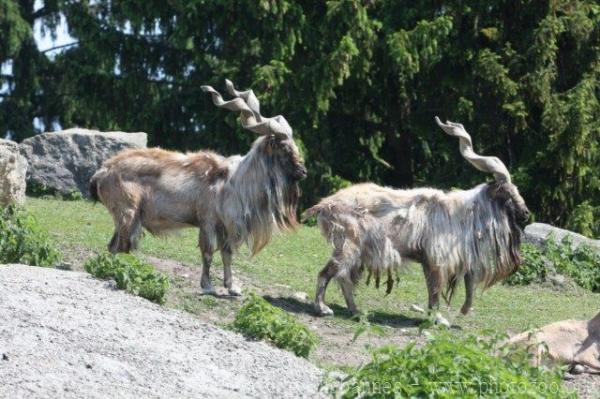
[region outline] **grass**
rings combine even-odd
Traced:
[[[474,303],[474,313],[467,317],[456,316],[464,296],[462,290],[456,295],[449,316],[449,320],[467,332],[480,332],[485,330],[518,332],[562,319],[590,319],[597,312],[600,301],[600,295],[581,289],[574,289],[559,292],[550,287],[535,285],[522,287],[498,285],[488,290],[482,295],[476,295]],[[302,291],[313,297],[318,273],[328,259],[331,250],[315,227],[301,227],[296,233],[277,237],[263,251],[251,259],[246,250],[234,258],[234,273],[242,274],[245,278],[262,286],[285,285],[292,291]],[[67,248],[82,247],[91,251],[103,252],[112,234],[112,221],[104,206],[84,201],[64,201],[53,199],[28,198],[27,208],[50,233],[54,240]],[[361,310],[370,312],[372,322],[379,322],[383,324],[398,324],[404,319],[417,316],[409,308],[414,303],[424,306],[428,300],[423,276],[419,267],[413,267],[402,276],[401,281],[387,297],[382,289],[378,290],[361,282],[356,292],[357,304]],[[189,229],[168,238],[156,238],[147,234],[141,241],[139,253],[160,258],[168,258],[199,268],[200,257],[197,245],[197,230]],[[329,288],[326,300],[336,312],[332,322],[347,325],[357,324],[349,319],[342,296],[338,287],[333,283]],[[220,259],[216,256],[211,272],[213,276],[221,276],[222,270]],[[228,306],[228,300],[218,300],[199,308]],[[193,297],[185,299],[185,307],[194,308]]]

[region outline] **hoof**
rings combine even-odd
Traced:
[[[216,295],[216,292],[213,286],[211,285],[209,285],[205,287],[201,287],[201,295]]]
[[[319,316],[329,316],[334,314],[334,312],[327,306],[323,304],[320,305],[316,304],[315,307],[316,314]]]
[[[242,295],[242,291],[240,287],[233,285],[232,287],[228,288],[228,294],[231,296],[240,296]]]
[[[461,314],[465,316],[468,315],[472,308],[471,307],[467,307],[463,306],[460,311]]]

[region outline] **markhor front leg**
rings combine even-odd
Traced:
[[[473,277],[471,272],[467,272],[464,277],[465,287],[466,294],[465,301],[461,309],[461,313],[466,316],[470,311],[472,307],[473,294],[474,288],[474,284]]]
[[[232,256],[232,252],[229,246],[227,245],[221,249],[221,255],[223,263],[224,269],[224,286],[228,291],[229,295],[234,296],[241,296],[242,292],[241,288],[237,285],[233,283],[232,270],[231,271]]]

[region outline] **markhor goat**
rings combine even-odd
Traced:
[[[340,283],[349,311],[358,313],[353,297],[353,289],[365,267],[369,270],[369,278],[374,275],[378,287],[381,274],[387,275],[387,293],[392,290],[395,274],[404,262],[412,260],[421,263],[426,279],[430,309],[438,305],[440,293],[444,293],[449,302],[458,280],[464,278],[466,289],[466,300],[460,312],[467,314],[471,308],[474,287],[479,284],[488,287],[513,273],[521,263],[519,248],[521,228],[529,218],[529,211],[516,186],[512,184],[508,170],[498,158],[478,156],[473,150],[470,136],[461,124],[449,122],[443,124],[436,116],[436,123],[448,134],[460,138],[460,154],[477,169],[494,174],[495,182],[482,184],[470,190],[445,192],[430,188],[398,190],[367,183],[352,186],[324,199],[320,203],[306,211],[305,218],[315,215],[323,235],[335,247],[332,256],[318,276],[315,307],[318,314],[325,315],[334,313],[324,302],[326,287],[333,277]]]
[[[203,260],[201,288],[204,293],[215,293],[209,275],[214,250],[220,250],[224,266],[224,284],[230,295],[241,295],[240,289],[233,284],[231,268],[232,253],[245,241],[255,254],[266,245],[276,230],[293,228],[296,224],[296,211],[299,194],[298,181],[306,177],[307,172],[292,136],[292,129],[282,116],[268,118],[261,116],[259,102],[251,90],[239,93],[231,82],[227,81],[227,90],[236,98],[225,102],[219,93],[209,86],[203,86],[202,90],[211,94],[214,105],[240,114],[243,127],[260,135],[246,155],[226,158],[210,151],[183,154],[155,148],[127,150],[107,160],[90,180],[90,194],[106,206],[114,219],[115,231],[109,245],[110,252],[126,252],[135,248],[143,227],[154,234],[185,227],[196,227],[200,229],[199,244]]]

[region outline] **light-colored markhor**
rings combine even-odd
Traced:
[[[129,148],[146,148],[147,133],[102,132],[77,128],[61,131],[41,134],[24,140],[21,144],[21,152],[29,162],[29,167],[27,180],[29,184],[61,194],[69,194],[73,192],[80,192],[87,196],[89,180],[103,162],[123,150]]]
[[[498,158],[479,156],[473,151],[471,139],[462,125],[450,122],[443,124],[436,116],[436,123],[448,134],[460,139],[460,151],[464,158],[479,170],[494,174],[495,182],[482,184],[470,190],[446,192],[430,188],[398,190],[367,183],[352,186],[324,199],[305,213],[305,217],[316,216],[318,224],[324,236],[334,247],[333,255],[319,275],[317,284],[316,311],[320,314],[333,314],[324,302],[325,290],[332,277],[339,281],[350,312],[358,312],[353,297],[353,289],[365,267],[373,275],[378,287],[381,274],[387,276],[387,293],[391,291],[394,281],[394,273],[404,263],[411,260],[421,263],[426,277],[430,308],[438,305],[440,292],[450,301],[455,285],[464,278],[467,295],[461,311],[466,315],[471,307],[474,287],[480,284],[486,288],[514,272],[521,262],[519,250],[521,226],[529,217],[529,212],[516,186],[512,184],[508,170]]]
[[[28,165],[27,160],[19,153],[18,144],[11,141],[0,139],[0,206],[6,206],[12,204],[16,204],[21,205],[25,203],[26,181],[26,173]]]
[[[208,274],[214,252],[220,249],[224,267],[224,284],[231,295],[240,295],[240,289],[233,284],[231,268],[232,253],[247,242],[254,254],[266,245],[276,230],[293,228],[296,224],[296,210],[299,194],[298,181],[306,176],[306,171],[288,124],[282,116],[267,118],[260,115],[259,103],[252,91],[238,92],[228,80],[227,89],[234,98],[225,102],[219,93],[209,86],[202,86],[203,90],[211,94],[213,101],[217,106],[240,114],[242,126],[259,135],[246,155],[226,158],[210,151],[183,154],[159,149],[134,150],[126,151],[106,161],[90,182],[90,193],[107,207],[114,219],[115,231],[109,246],[110,252],[127,252],[135,247],[143,227],[154,234],[185,227],[197,227],[200,231],[199,244],[203,259],[201,287],[205,293],[215,293]]]
[[[111,288],[108,282],[96,280],[83,273],[61,271],[53,269],[16,265],[0,266],[0,398],[276,398],[319,397],[318,388],[323,373],[309,362],[263,342],[250,341],[238,334],[203,323],[189,314],[164,308],[139,297]]]
[[[535,351],[534,363],[538,366],[544,362],[543,354],[548,354],[551,361],[573,366],[582,365],[584,371],[600,374],[600,312],[589,321],[573,320],[566,320],[553,323],[540,328],[524,332],[511,338],[507,343],[512,344],[524,345]]]

